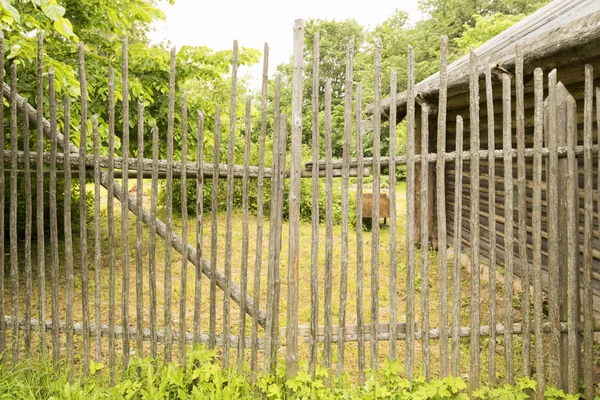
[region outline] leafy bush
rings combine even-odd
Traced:
[[[26,361],[13,369],[9,369],[6,364],[0,364],[0,398],[36,399],[205,399],[332,399],[468,399],[467,386],[461,378],[448,377],[427,382],[421,377],[410,381],[402,376],[402,368],[397,361],[385,361],[378,374],[369,373],[364,385],[353,384],[347,376],[339,377],[329,386],[329,371],[317,367],[315,378],[311,378],[304,365],[296,377],[286,381],[284,368],[280,368],[275,375],[260,376],[254,384],[248,376],[221,369],[216,350],[209,350],[203,346],[198,346],[188,355],[185,367],[172,363],[167,365],[149,358],[133,358],[128,368],[114,385],[109,384],[106,369],[103,364],[91,362],[90,377],[69,382],[66,374],[54,372],[49,362]],[[481,399],[527,399],[536,391],[536,382],[528,378],[521,378],[515,386],[507,385],[496,388],[481,388],[473,393],[472,398]],[[544,392],[546,399],[578,399],[579,395],[566,395],[563,391],[550,387]]]

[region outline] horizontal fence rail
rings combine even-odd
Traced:
[[[24,357],[51,357],[56,368],[88,374],[91,361],[107,362],[113,381],[135,355],[157,357],[183,364],[193,344],[217,348],[223,367],[250,371],[252,379],[284,362],[289,379],[298,373],[304,356],[313,377],[320,365],[339,376],[346,374],[364,384],[367,365],[375,372],[387,358],[404,365],[407,378],[463,376],[474,390],[483,384],[513,383],[520,375],[537,379],[539,399],[547,383],[576,394],[582,378],[587,399],[594,389],[594,332],[600,332],[600,233],[598,219],[598,121],[593,122],[594,68],[585,66],[583,96],[576,96],[557,80],[557,70],[524,75],[522,50],[517,46],[513,74],[477,70],[477,55],[472,50],[469,73],[467,125],[448,101],[448,38],[441,38],[438,102],[425,102],[415,94],[415,49],[408,48],[406,155],[399,155],[400,122],[393,108],[382,125],[382,74],[390,73],[390,100],[394,105],[399,88],[396,71],[382,71],[381,40],[374,46],[373,133],[367,140],[363,127],[365,87],[354,83],[354,43],[346,47],[344,90],[335,94],[333,77],[321,77],[318,33],[313,39],[310,91],[304,90],[304,22],[295,22],[291,109],[283,102],[281,78],[268,79],[268,48],[265,44],[260,106],[249,97],[240,103],[237,82],[238,44],[233,42],[230,108],[209,114],[188,108],[186,94],[176,89],[177,49],[171,50],[167,122],[149,127],[150,113],[133,95],[116,99],[114,66],[108,65],[108,99],[88,99],[83,45],[77,54],[81,97],[57,99],[54,71],[43,61],[43,37],[38,40],[37,91],[31,105],[20,93],[18,64],[0,56],[5,104],[0,110],[0,252],[0,353],[2,362],[15,364]],[[120,85],[129,92],[128,41],[123,41]],[[99,104],[107,110],[107,122],[89,113],[89,103]],[[334,134],[341,135],[341,159],[333,159]],[[343,124],[336,126],[332,111],[343,104]],[[525,119],[525,103],[535,108],[534,118]],[[253,124],[253,107],[260,109],[260,123]],[[535,86],[526,93],[523,84],[531,77]],[[367,143],[372,144],[372,157],[363,157]],[[305,160],[302,144],[312,149]],[[100,134],[107,131],[106,149]]]

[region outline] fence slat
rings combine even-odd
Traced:
[[[428,184],[429,173],[428,168],[428,163],[421,164],[420,189],[420,201],[421,209],[420,228],[421,236],[420,240],[421,250],[421,310],[422,336],[422,373],[427,381],[430,377],[430,345],[429,336],[423,333],[430,331],[429,306],[429,247],[428,238],[429,234],[428,223],[428,205],[429,201]],[[429,122],[429,105],[425,103],[421,103],[421,154],[428,154]]]
[[[302,105],[303,83],[304,20],[296,20],[294,26],[293,76],[292,80],[291,157],[291,164],[289,198],[289,250],[288,273],[287,321],[286,356],[286,372],[288,379],[296,375],[298,368],[298,296],[299,274],[300,240],[300,193],[302,138]]]
[[[390,270],[389,274],[390,284],[389,290],[390,296],[390,312],[389,321],[390,331],[389,356],[390,360],[396,360],[397,336],[397,271],[398,267],[397,254],[397,221],[396,198],[396,167],[395,160],[397,139],[396,134],[397,116],[395,107],[391,107],[389,119],[390,123],[389,140],[389,152],[390,158],[389,171],[389,189],[390,211]],[[391,104],[396,104],[397,92],[397,77],[396,72],[393,68],[390,73],[390,98]]]
[[[580,316],[578,293],[580,289],[578,280],[579,270],[578,262],[579,256],[579,246],[577,213],[578,203],[578,183],[575,177],[577,173],[577,160],[573,151],[577,140],[577,130],[576,103],[572,95],[567,95],[567,145],[568,149],[566,191],[568,212],[567,217],[567,230],[568,252],[567,256],[568,328],[568,393],[575,394],[579,392],[579,351],[578,341],[579,331],[578,327]],[[591,134],[592,106],[591,102],[585,104],[586,122],[590,122],[589,129],[584,129],[584,143],[591,146]],[[586,101],[593,100],[593,85],[590,84],[586,96]],[[585,242],[589,240],[584,239],[584,256],[586,251]],[[590,175],[589,183],[592,183]]]
[[[121,290],[122,320],[122,327],[124,331],[122,338],[122,357],[123,369],[126,369],[129,363],[130,344],[129,339],[129,290],[130,278],[129,245],[128,196],[123,196],[121,200],[121,237],[122,259],[122,286]],[[122,45],[122,140],[121,147],[123,158],[122,173],[122,186],[127,193],[129,190],[128,174],[129,170],[129,104],[128,95],[129,89],[128,66],[128,39],[124,38]]]
[[[414,346],[415,332],[414,328],[415,324],[415,252],[414,248],[415,236],[415,205],[414,201],[415,195],[415,164],[414,160],[415,148],[415,67],[414,50],[409,44],[408,48],[407,111],[407,161],[406,165],[407,173],[407,182],[406,229],[407,268],[407,298],[406,309],[407,329],[406,352],[406,375],[408,379],[412,379],[414,375]]]
[[[518,175],[518,229],[519,257],[521,273],[521,307],[524,311],[522,315],[524,327],[524,331],[522,337],[522,354],[523,376],[531,376],[531,362],[530,358],[531,340],[530,328],[531,324],[530,310],[531,306],[530,291],[530,270],[526,244],[528,239],[527,234],[527,219],[526,170],[525,149],[526,145],[525,140],[525,120],[524,97],[523,64],[523,55],[521,46],[517,44],[515,58],[515,80],[516,114],[517,145],[518,151],[517,161]]]
[[[219,174],[214,174],[212,181],[212,194],[211,217],[211,278],[216,275],[218,254],[217,250],[218,242],[218,201],[219,179]],[[209,347],[214,348],[216,344],[216,279],[210,279],[210,305],[209,328]],[[214,144],[213,165],[214,170],[219,167],[220,159],[220,132],[221,128],[220,113],[220,108],[217,106],[215,107],[213,140]]]
[[[541,154],[543,137],[544,109],[543,71],[538,67],[534,72],[534,95],[535,99],[534,144],[533,176],[532,215],[532,242],[533,248],[532,257],[532,261],[534,292],[534,317],[535,333],[536,375],[537,386],[536,393],[537,399],[544,399],[545,376],[544,357],[545,359],[544,346],[544,339],[542,329],[543,319],[542,284],[541,229],[541,195],[542,173],[542,159]]]
[[[549,131],[547,136],[549,152],[547,178],[548,218],[548,266],[549,282],[548,295],[549,317],[553,327],[551,335],[550,356],[549,364],[550,374],[549,384],[559,385],[561,380],[560,375],[560,331],[558,327],[560,320],[558,298],[558,275],[559,271],[558,258],[558,208],[558,167],[557,144],[558,127],[557,116],[557,70],[552,70],[549,75],[548,91],[549,105]]]
[[[344,364],[344,334],[346,319],[346,306],[348,287],[348,265],[349,261],[348,248],[348,196],[349,174],[350,142],[350,138],[352,126],[352,90],[353,68],[353,58],[354,44],[352,39],[346,48],[346,69],[344,103],[344,130],[343,153],[342,179],[341,196],[342,207],[341,220],[341,259],[340,282],[339,319],[339,327],[338,356],[337,373],[339,377],[343,374]]]
[[[279,155],[281,147],[280,141],[280,112],[279,108],[280,104],[280,92],[281,88],[280,77],[281,76],[277,75],[275,85],[274,114],[274,123],[272,155],[271,201],[270,220],[268,263],[267,319],[265,328],[266,332],[265,355],[264,372],[274,372],[273,356],[272,349],[276,345],[274,344],[276,331],[274,328],[275,322],[275,280],[276,266],[275,268],[277,241],[277,218],[279,214],[278,210],[279,176]]]
[[[4,229],[0,229],[0,261],[0,298],[5,299],[4,273],[5,263],[5,234]],[[6,323],[3,317],[5,314],[4,301],[0,301],[0,327],[0,353],[4,354],[6,347]],[[0,223],[3,228],[5,225],[4,213],[5,207],[5,178],[3,172],[0,177]],[[5,78],[4,65],[4,33],[0,31],[0,73],[3,83]],[[0,109],[0,149],[5,150],[4,113],[4,105]],[[4,150],[0,156],[0,163],[5,170],[5,163]],[[39,100],[39,91],[42,85],[38,85],[38,108],[42,106]],[[38,65],[38,83],[41,77]],[[43,163],[38,163],[38,169],[43,167]],[[42,338],[46,333],[41,333]],[[38,53],[38,63],[39,65],[39,51]],[[43,192],[38,190],[38,193]]]
[[[245,134],[244,157],[244,176],[242,184],[242,251],[240,284],[241,292],[241,299],[239,321],[238,348],[237,351],[237,370],[239,374],[243,373],[245,350],[246,314],[245,310],[246,306],[247,280],[248,258],[249,238],[248,215],[248,192],[250,147],[251,125],[251,97],[246,98],[245,113]]]
[[[173,168],[173,147],[174,135],[175,91],[176,61],[176,48],[172,47],[170,55],[169,92],[167,135],[167,165],[166,188],[166,200],[165,207],[166,211],[165,222],[166,229],[165,244],[164,286],[164,322],[165,328],[164,357],[166,362],[170,362],[172,358],[173,335],[172,330],[172,298],[171,294],[172,288],[172,220]]]
[[[115,298],[116,272],[115,245],[114,206],[114,190],[113,185],[110,185],[107,191],[107,206],[109,258],[109,336],[108,345],[110,376],[112,382],[115,378],[115,365],[116,361],[115,346],[115,312],[116,302]],[[115,132],[114,68],[109,64],[109,87],[108,94],[109,111],[108,154],[109,158],[108,177],[108,181],[114,181],[114,152],[115,146],[114,142]]]
[[[144,189],[143,188],[142,162],[144,155],[144,107],[142,102],[138,99],[137,106],[137,133],[138,137],[137,148],[137,153],[138,163],[137,167],[136,202],[138,213],[136,217],[136,324],[137,332],[136,339],[137,357],[144,358],[143,331],[144,325],[143,320],[144,316],[143,295],[143,263],[144,259],[143,246],[143,224],[142,217]]]
[[[380,139],[381,121],[380,123],[381,87],[381,63],[382,42],[378,37],[375,41],[374,89],[375,121],[373,135],[373,170],[372,205],[371,276],[371,335],[377,337],[379,318],[379,294],[378,290],[379,284],[379,234],[380,228],[379,224],[380,208],[380,154],[381,150]],[[378,340],[370,340],[371,356],[371,369],[376,372],[378,361]]]
[[[438,263],[440,278],[439,288],[440,316],[439,324],[440,328],[440,376],[444,377],[448,375],[448,335],[447,329],[448,323],[448,282],[447,249],[446,237],[447,233],[445,187],[445,164],[443,160],[443,155],[446,150],[446,122],[447,100],[447,86],[448,40],[447,36],[442,36],[440,47],[440,93],[438,106],[437,153],[436,176],[436,195],[437,217],[438,247]]]
[[[102,266],[102,241],[100,219],[100,203],[101,199],[100,182],[99,147],[99,140],[98,117],[95,113],[92,118],[92,122],[94,154],[94,247],[94,262],[95,266],[94,273],[94,303],[95,327],[94,331],[95,339],[95,362],[101,362],[102,340],[100,327],[102,323],[101,303],[102,295],[101,288]]]
[[[48,71],[49,89],[48,93],[50,109],[50,125],[51,129],[50,140],[51,143],[49,195],[50,225],[51,257],[51,263],[52,299],[51,303],[52,311],[52,341],[53,363],[54,367],[57,368],[60,360],[59,336],[58,323],[59,319],[58,310],[59,305],[58,302],[58,271],[59,267],[58,246],[57,210],[56,187],[56,164],[57,142],[57,118],[54,69],[52,68]]]
[[[312,95],[311,99],[312,109],[312,118],[311,122],[312,136],[312,160],[314,167],[312,171],[312,216],[311,251],[311,317],[310,321],[311,339],[309,347],[309,371],[314,380],[317,360],[317,335],[319,316],[319,274],[318,270],[319,264],[319,227],[320,223],[319,206],[319,161],[320,155],[319,132],[319,61],[320,57],[319,40],[319,32],[316,32],[314,37],[313,46],[313,68]]]
[[[199,343],[201,333],[202,275],[202,261],[204,256],[203,251],[203,211],[204,189],[204,173],[203,169],[204,161],[204,117],[201,111],[197,112],[197,132],[196,155],[197,166],[196,187],[196,257],[195,277],[194,300],[194,343]]]
[[[584,317],[584,339],[583,374],[586,398],[593,398],[594,394],[593,351],[594,340],[593,325],[593,301],[592,280],[593,264],[592,249],[593,245],[592,241],[593,217],[593,163],[591,151],[593,131],[592,121],[593,103],[593,67],[587,63],[585,68],[586,90],[586,111],[584,134],[584,160],[585,182],[584,186],[585,196],[585,239],[584,243],[583,284],[584,290],[583,294],[584,300],[583,307]]]
[[[505,193],[504,208],[505,222],[504,226],[505,254],[504,266],[505,270],[504,284],[504,299],[505,325],[507,329],[505,333],[504,340],[505,372],[507,382],[512,383],[514,380],[514,358],[512,329],[513,317],[513,274],[514,220],[513,187],[513,177],[512,158],[508,155],[512,147],[512,124],[511,101],[511,77],[507,74],[503,74],[502,77],[503,121],[503,148],[505,156],[504,161],[504,189]]]
[[[362,112],[362,83],[358,83],[356,90],[356,149],[358,170],[356,198],[356,294],[357,314],[358,336],[358,365],[359,383],[362,385],[365,379],[365,357],[364,334],[364,310],[363,287],[364,270],[363,263],[363,221],[362,208],[363,186],[363,173]]]
[[[226,241],[225,246],[224,272],[226,280],[225,292],[223,300],[223,348],[222,359],[224,368],[227,369],[229,365],[229,349],[230,345],[229,341],[230,329],[230,305],[231,283],[231,259],[232,237],[232,220],[233,198],[233,176],[234,154],[236,123],[237,78],[238,56],[238,43],[234,40],[233,45],[232,76],[232,84],[230,106],[229,131],[228,148],[227,193]]]
[[[74,357],[73,350],[73,289],[74,291],[73,244],[71,226],[71,163],[68,156],[64,166],[66,174],[64,180],[65,184],[64,207],[64,242],[65,258],[66,280],[66,323],[67,333],[66,348],[69,379],[73,378]],[[64,96],[64,114],[63,149],[69,149],[70,131],[70,100],[68,96]]]
[[[332,136],[332,92],[331,79],[328,79],[325,88],[325,119],[324,123],[326,154],[326,214],[325,219],[326,223],[325,266],[324,295],[324,324],[325,328],[324,341],[324,367],[329,370],[331,366],[332,336],[332,279],[333,257],[333,202],[332,198],[333,186],[333,171],[331,163],[332,159]]]
[[[182,239],[187,243],[188,235],[188,216],[187,193],[187,173],[188,123],[188,115],[186,94],[184,93],[182,97],[181,118],[182,118],[181,155],[181,169],[182,171],[180,184],[181,196]],[[188,257],[187,246],[184,246],[182,253],[180,280],[180,289],[179,293],[180,299],[179,322],[179,363],[185,366],[186,358],[186,327],[187,311],[186,307],[187,293],[187,279]]]
[[[260,299],[260,288],[262,260],[263,234],[263,226],[264,168],[265,146],[265,140],[267,125],[267,118],[268,106],[267,102],[268,78],[269,46],[265,42],[263,54],[263,68],[261,98],[261,127],[259,141],[258,168],[256,207],[256,251],[254,275],[253,290],[254,313],[257,315],[259,309]],[[256,379],[257,367],[258,343],[258,318],[252,318],[251,345],[251,363],[252,379]]]
[[[469,378],[471,391],[475,390],[480,384],[480,359],[479,330],[475,328],[480,326],[480,276],[479,274],[480,262],[479,228],[475,229],[471,226],[470,230],[471,256],[471,297],[470,301],[471,307],[471,314],[470,369]],[[479,227],[480,210],[479,197],[479,156],[478,152],[480,147],[479,116],[479,84],[477,66],[477,57],[472,49],[470,55],[470,150],[473,156],[470,162],[471,210],[471,219],[475,219],[475,226]]]
[[[79,178],[80,195],[79,202],[80,224],[79,222],[81,283],[83,338],[83,372],[85,377],[89,373],[90,357],[90,340],[89,317],[89,277],[88,254],[87,227],[87,205],[86,174],[82,173],[86,168],[87,139],[88,119],[87,88],[87,84],[85,70],[84,46],[81,41],[78,47],[78,66],[81,98],[80,103],[80,115],[81,119],[80,132],[79,160],[78,165],[80,173]]]
[[[149,257],[149,291],[150,313],[149,317],[150,321],[150,332],[151,340],[150,353],[153,358],[156,358],[158,350],[157,345],[158,340],[157,301],[157,288],[156,265],[156,222],[157,208],[158,186],[158,154],[159,150],[158,133],[158,129],[155,124],[152,128],[152,171],[151,194],[150,216],[148,249]]]
[[[463,144],[463,119],[459,115],[456,120],[456,147],[457,157],[455,161],[455,187],[454,198],[455,196],[454,211],[455,218],[454,227],[454,235],[453,286],[452,293],[453,297],[452,302],[452,357],[451,374],[456,377],[460,375],[460,335],[459,337],[460,323],[461,294],[460,290],[461,284],[461,253],[462,219],[460,215],[462,208],[462,186],[463,164],[462,158]]]
[[[30,137],[29,120],[28,116],[22,114],[23,134],[23,145],[25,157],[25,161],[24,165],[25,173],[24,186],[25,184],[25,243],[24,247],[25,265],[25,320],[30,322],[32,315],[32,265],[31,261],[32,251],[32,214],[31,191],[30,145]],[[24,344],[26,358],[30,357],[31,353],[31,324],[25,327],[25,339]]]
[[[10,246],[10,260],[11,266],[10,271],[11,287],[12,317],[15,318],[13,325],[12,346],[12,358],[13,366],[17,365],[19,358],[20,335],[18,323],[19,307],[19,274],[17,234],[17,177],[16,173],[17,167],[18,135],[17,124],[18,120],[17,103],[17,64],[13,63],[10,68],[11,95],[10,104],[10,126],[11,148],[10,200],[10,215],[9,220],[10,228],[9,232]]]
[[[495,159],[494,155],[495,147],[495,126],[493,92],[492,78],[491,69],[487,68],[485,72],[486,95],[488,122],[488,179],[490,187],[488,195],[489,211],[489,215],[496,216],[496,182]],[[494,385],[496,381],[496,331],[492,329],[490,333],[488,371],[490,385]],[[488,263],[489,267],[489,271],[488,279],[490,288],[496,288],[496,243],[492,239],[488,239],[490,244],[489,258]],[[489,290],[489,302],[490,326],[496,326],[496,290]],[[488,232],[496,232],[496,218],[488,218]]]
[[[36,107],[37,111],[36,126],[37,130],[36,143],[37,158],[36,179],[36,246],[38,270],[38,320],[46,321],[46,302],[45,287],[46,273],[44,218],[44,190],[38,189],[44,186],[44,165],[43,161],[44,135],[42,124],[43,118],[43,101],[44,97],[43,88],[43,36],[38,33],[37,60],[36,67],[37,83]],[[0,179],[0,225],[4,227],[4,175]],[[40,346],[40,357],[44,358],[47,353],[45,329],[39,328]],[[0,257],[0,298],[4,298],[4,257]],[[4,130],[3,126],[4,112],[3,107],[0,107],[0,148],[4,149]],[[0,34],[0,74],[4,74],[4,63],[3,34]],[[0,352],[4,351],[4,321],[0,321]],[[4,254],[4,234],[3,229],[0,233],[0,254]],[[0,157],[0,164],[4,166],[4,153]],[[4,315],[3,304],[0,304],[0,315]]]

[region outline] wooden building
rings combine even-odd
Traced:
[[[482,150],[488,150],[489,138],[493,138],[495,150],[502,150],[503,128],[502,73],[507,73],[513,77],[515,73],[515,55],[516,45],[520,46],[523,56],[525,125],[526,148],[533,148],[534,108],[533,90],[534,82],[534,70],[539,67],[544,71],[544,99],[548,93],[548,73],[556,68],[558,80],[577,101],[578,145],[583,143],[584,71],[587,63],[594,68],[595,87],[600,85],[600,0],[555,0],[476,49],[480,96],[480,141]],[[489,254],[490,247],[495,245],[497,264],[501,265],[504,258],[504,226],[506,218],[504,211],[504,171],[502,158],[495,160],[495,179],[490,181],[488,158],[484,156],[480,162],[480,214],[478,219],[471,213],[470,194],[469,163],[465,161],[462,182],[463,205],[461,214],[463,253],[467,253],[474,219],[480,232],[481,253],[484,257]],[[456,148],[456,118],[461,115],[464,120],[464,150],[469,150],[470,135],[469,102],[469,54],[448,65],[447,152],[454,152]],[[593,153],[594,177],[593,276],[594,308],[596,319],[600,318],[600,241],[598,225],[598,204],[600,192],[598,188],[598,152],[595,146]],[[416,85],[417,100],[430,106],[429,139],[429,153],[435,152],[436,146],[437,109],[439,89],[439,74],[435,74]],[[448,240],[451,244],[454,228],[457,217],[454,213],[455,185],[455,170],[453,162],[447,162],[445,173],[445,187]],[[513,176],[514,214],[508,217],[514,227],[514,240],[515,274],[521,277],[517,225],[518,220],[517,205],[518,189],[517,160],[513,159]],[[526,175],[527,211],[527,255],[531,266],[532,231],[531,226],[532,160],[528,157]],[[431,242],[435,244],[437,237],[435,203],[435,168],[429,168],[429,229]],[[579,219],[580,269],[583,261],[584,226],[583,155],[579,155]],[[544,167],[542,183],[542,264],[547,267],[547,215]],[[398,94],[396,104],[391,105],[389,98],[383,100],[382,119],[387,117],[390,107],[396,107],[398,123],[406,116],[407,91]],[[512,147],[516,149],[515,87],[512,83]],[[493,102],[486,101],[486,69],[491,71],[493,95]],[[494,225],[489,224],[490,189],[494,189],[495,197]],[[365,130],[369,131],[372,125],[373,105],[367,108],[368,119],[364,123]],[[420,148],[420,125],[416,126],[416,154]],[[559,168],[559,185],[564,183],[566,169]],[[598,145],[598,129],[594,123],[593,135],[594,145]],[[559,233],[561,246],[566,246],[566,234]],[[494,122],[489,125],[490,119],[487,112],[493,106]],[[548,274],[543,270],[543,286],[547,288]],[[420,174],[417,164],[416,182],[418,195]],[[594,105],[594,122],[600,117]],[[420,205],[416,203],[418,227]],[[560,204],[566,196],[560,191]],[[559,213],[564,213],[565,207],[559,206]],[[566,163],[566,158],[560,158],[558,163]],[[420,108],[417,103],[416,112],[420,116]],[[490,226],[495,226],[490,234]],[[564,265],[562,257],[559,264]]]

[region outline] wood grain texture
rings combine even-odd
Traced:
[[[311,221],[312,225],[311,240],[311,315],[310,319],[311,333],[311,341],[309,347],[309,371],[314,380],[317,361],[317,331],[319,319],[319,229],[320,222],[319,207],[319,167],[320,148],[319,131],[319,62],[320,58],[319,39],[320,41],[319,32],[316,32],[313,41],[313,74],[311,103],[312,107],[311,121],[312,139],[312,161],[315,166],[312,171],[312,210]]]
[[[363,151],[362,124],[360,123],[362,118],[362,83],[358,83],[356,90],[356,98],[355,102],[356,106],[356,151],[359,170],[359,174],[357,178],[356,203],[356,293],[357,319],[358,363],[359,383],[363,385],[365,378],[365,356],[364,333],[364,305],[363,290],[364,268],[363,241],[363,224],[362,207],[363,185],[362,167]]]
[[[186,93],[182,94],[181,119],[181,158],[180,160],[182,171],[180,186],[181,204],[182,234],[182,238],[187,241],[188,235],[188,213],[186,172],[188,141],[188,114]],[[181,265],[179,292],[179,330],[178,334],[179,346],[179,364],[184,365],[186,361],[186,349],[185,336],[187,329],[186,325],[187,315],[187,294],[188,262],[187,245],[183,250]]]
[[[462,218],[457,218],[454,227],[454,248],[453,271],[452,306],[452,353],[451,372],[452,376],[459,376],[460,372],[460,341],[459,330],[460,326],[461,292],[461,263],[462,245],[460,240],[462,229]],[[457,157],[455,163],[455,188],[460,188],[462,185],[463,164],[462,160],[463,140],[463,119],[459,115],[456,120],[456,147]],[[462,208],[462,190],[455,190],[454,195],[454,215],[459,215],[459,212]]]
[[[215,276],[218,256],[217,248],[218,246],[218,204],[219,174],[214,174],[212,181],[212,193],[211,216],[211,276]],[[216,344],[216,281],[211,279],[210,286],[210,300],[209,323],[209,348],[214,348]],[[215,167],[218,167],[220,160],[220,122],[220,110],[218,106],[215,109],[214,120],[213,147],[214,145],[213,162]]]
[[[36,97],[37,116],[35,120],[36,126],[36,158],[37,162],[36,169],[36,188],[44,186],[44,166],[43,162],[44,142],[44,131],[42,126],[44,93],[43,78],[43,36],[38,34],[37,41],[36,84],[37,88]],[[46,321],[46,291],[45,287],[46,273],[45,239],[44,226],[44,191],[36,190],[36,246],[38,270],[38,319]],[[0,224],[4,227],[4,175],[0,179]],[[47,354],[46,333],[44,329],[39,329],[40,356],[44,358]],[[0,256],[0,298],[4,298],[4,271],[4,258]],[[4,75],[4,63],[3,34],[0,33],[0,74]],[[3,107],[0,107],[0,148],[4,149]],[[4,352],[4,321],[0,321],[0,352]],[[4,232],[0,232],[0,254],[4,254]],[[0,157],[0,165],[4,165],[4,153]],[[3,304],[0,304],[0,315],[4,315]]]
[[[129,234],[128,205],[129,199],[127,195],[122,198],[121,211],[121,249],[122,263],[121,312],[122,326],[125,331],[122,340],[122,359],[123,369],[126,369],[129,364],[130,349],[129,334],[129,317],[130,275]],[[121,73],[122,79],[122,130],[121,149],[123,157],[123,164],[122,187],[129,191],[128,175],[129,169],[129,102],[128,95],[129,91],[128,62],[128,39],[124,38],[122,45],[122,69]]]
[[[324,321],[325,329],[324,352],[324,366],[327,370],[331,368],[332,346],[331,342],[332,332],[332,281],[333,259],[333,186],[331,162],[332,160],[332,84],[331,79],[326,80],[325,92],[324,121],[326,157],[327,168],[326,169],[326,188],[325,192],[326,202],[325,210],[326,232],[325,255],[324,294]]]
[[[109,254],[109,300],[108,309],[109,329],[108,346],[110,375],[111,383],[115,381],[116,358],[115,349],[115,334],[116,280],[115,232],[114,213],[114,188],[109,186],[107,196],[107,222]],[[107,173],[107,177],[110,181],[114,181],[114,165],[115,137],[115,98],[114,71],[112,65],[109,65],[108,101],[109,115],[108,149],[109,165]]]
[[[436,194],[438,258],[439,278],[439,300],[440,308],[439,312],[440,340],[439,344],[440,354],[440,376],[443,377],[447,376],[449,371],[448,350],[448,335],[447,331],[448,321],[448,277],[447,254],[447,238],[445,189],[445,164],[443,158],[443,154],[446,148],[446,122],[447,100],[447,82],[448,76],[447,72],[448,58],[448,40],[447,36],[442,36],[440,47],[440,93],[438,107],[437,146],[436,181]]]
[[[429,175],[428,164],[424,162],[421,166],[420,187],[420,210],[421,216],[420,221],[421,267],[421,316],[422,332],[428,332],[430,328],[429,289],[429,246],[428,241],[429,235],[428,212],[429,200],[428,185]],[[428,154],[429,147],[429,105],[424,102],[421,106],[421,154]],[[422,373],[427,382],[430,377],[430,368],[431,352],[429,336],[422,333]]]
[[[199,343],[201,332],[201,320],[202,312],[201,308],[202,300],[202,260],[204,256],[203,249],[203,239],[204,231],[203,220],[204,212],[203,208],[204,194],[204,176],[203,172],[204,148],[204,117],[202,111],[197,111],[197,130],[196,153],[197,170],[196,181],[196,261],[194,279],[194,325],[193,329],[194,335],[194,343]]]
[[[102,239],[100,215],[101,191],[99,158],[95,157],[93,173],[94,185],[94,315],[95,327],[94,331],[95,345],[95,349],[94,356],[95,362],[101,362],[102,356],[102,343],[100,327],[102,320],[102,294],[101,287],[102,265]],[[92,117],[93,150],[94,157],[99,155],[99,138],[98,115],[94,114]]]
[[[144,260],[145,253],[143,251],[143,222],[141,217],[143,208],[144,186],[144,181],[141,170],[141,161],[144,156],[144,133],[145,129],[144,112],[144,107],[142,102],[138,99],[137,106],[137,140],[137,154],[138,162],[137,171],[138,173],[136,185],[136,204],[138,212],[136,216],[136,327],[137,331],[136,344],[136,348],[137,356],[144,358],[144,350],[142,333],[144,325]]]
[[[408,48],[408,69],[407,90],[408,94],[407,105],[407,142],[406,146],[407,150],[406,162],[407,174],[407,184],[406,225],[407,273],[406,277],[407,287],[406,319],[407,325],[406,358],[405,368],[407,378],[411,380],[414,376],[414,343],[415,333],[414,329],[415,321],[415,251],[414,247],[415,237],[415,164],[414,160],[415,148],[415,94],[414,90],[415,78],[415,65],[414,50],[410,45]]]
[[[32,301],[33,293],[32,270],[32,210],[31,177],[31,171],[29,159],[30,147],[30,137],[29,120],[27,116],[22,117],[23,134],[23,150],[26,156],[26,160],[24,165],[25,175],[24,179],[25,193],[25,239],[24,248],[25,290],[25,309],[24,318],[29,321],[32,317]],[[31,341],[32,335],[31,326],[25,328],[24,346],[25,350],[25,357],[31,357]]]
[[[80,249],[80,261],[81,299],[83,331],[83,372],[85,377],[89,373],[90,357],[91,348],[90,344],[89,287],[88,243],[87,222],[87,191],[80,189],[79,198],[79,212],[80,216],[79,227]],[[80,87],[80,115],[81,121],[80,125],[79,156],[78,168],[80,172],[86,170],[86,158],[88,139],[88,123],[87,84],[85,68],[84,46],[81,41],[78,47],[78,67]],[[79,188],[86,188],[87,179],[85,173],[79,174]]]
[[[73,241],[71,229],[71,192],[72,188],[71,177],[69,173],[65,175],[65,190],[63,214],[64,214],[64,248],[65,262],[66,284],[66,300],[65,305],[67,332],[66,339],[66,352],[69,380],[73,379],[74,358],[73,349],[73,308],[74,286],[73,246]],[[68,144],[70,136],[70,97],[64,96],[64,125],[63,148],[68,148]],[[71,168],[70,161],[65,162],[65,170],[69,172]]]
[[[54,69],[49,69],[48,74],[49,89],[48,91],[50,111],[50,151],[51,155],[50,159],[49,204],[49,213],[51,252],[51,270],[52,292],[51,296],[52,318],[52,357],[54,368],[58,367],[60,356],[58,322],[59,318],[58,289],[59,278],[58,274],[59,266],[57,212],[56,175],[57,131],[57,112],[56,107],[55,78]]]
[[[222,357],[223,366],[226,370],[229,365],[229,350],[230,346],[227,339],[230,334],[230,317],[231,268],[232,230],[233,194],[233,173],[235,142],[236,124],[237,79],[238,57],[238,43],[234,39],[233,46],[232,75],[232,85],[230,103],[230,107],[228,151],[227,196],[225,247],[224,272],[226,280],[226,285],[224,290],[223,305],[223,331],[224,343]]]
[[[397,151],[396,124],[396,109],[391,109],[392,115],[390,115],[389,147],[390,163],[388,171],[389,173],[389,191],[390,225],[390,274],[389,278],[390,310],[389,322],[391,330],[390,333],[391,338],[389,346],[389,356],[390,360],[396,360],[397,344],[393,338],[397,336],[396,332],[397,324],[397,304],[398,300],[397,291],[397,272],[398,267],[397,254],[397,220],[396,197],[396,174],[395,155]],[[395,96],[397,92],[397,78],[396,71],[392,69],[390,73],[390,96]]]
[[[149,297],[150,309],[149,313],[150,327],[150,355],[155,358],[158,352],[158,341],[157,300],[158,302],[157,293],[156,256],[156,221],[157,209],[158,187],[158,171],[157,167],[158,161],[159,144],[158,139],[158,129],[155,124],[152,128],[152,172],[150,208],[149,238],[148,245],[149,260],[148,264],[149,272]]]

